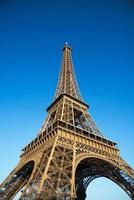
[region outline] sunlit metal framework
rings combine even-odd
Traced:
[[[119,150],[115,142],[109,140],[104,137],[96,126],[89,113],[88,112],[88,106],[82,99],[76,81],[71,58],[71,48],[66,44],[63,50],[63,60],[58,85],[53,103],[47,108],[48,115],[37,137],[22,150],[20,162],[7,178],[0,186],[0,200],[12,200],[19,191],[22,190],[20,200],[85,200],[86,196],[86,190],[91,181],[99,177],[105,177],[111,180],[117,184],[129,195],[132,200],[134,200],[134,170],[121,158]]]
[[[57,86],[56,93],[54,99],[54,100],[58,98],[61,94],[68,94],[73,97],[82,101],[82,98],[80,92],[75,75],[74,70],[72,59],[71,52],[71,47],[66,43],[65,47],[63,49],[62,65],[61,70],[59,76],[58,84]]]

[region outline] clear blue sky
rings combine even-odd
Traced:
[[[134,168],[134,161],[133,157],[134,151],[134,62],[134,4],[132,0],[80,0],[76,1],[54,0],[45,1],[41,0],[1,0],[0,3],[0,164],[0,183],[6,177],[19,161],[19,156],[23,147],[35,137],[46,115],[45,109],[49,106],[53,98],[57,82],[58,75],[61,62],[61,50],[66,40],[72,46],[73,52],[73,59],[77,77],[83,98],[86,102],[90,104],[90,112],[99,127],[106,137],[118,142],[122,157]],[[101,199],[106,200],[111,200],[115,199],[120,200],[129,200],[128,196],[114,184],[109,181],[98,179],[91,184],[88,189],[88,197],[95,200]]]

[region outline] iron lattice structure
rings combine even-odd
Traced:
[[[48,116],[43,124],[39,133],[35,139],[22,150],[21,158],[19,163],[6,179],[0,186],[0,200],[12,200],[18,192],[22,189],[20,200],[85,200],[86,196],[86,190],[91,181],[99,177],[106,177],[117,184],[134,200],[134,170],[121,158],[119,150],[115,142],[109,140],[104,137],[96,126],[88,112],[88,105],[82,100],[76,80],[71,57],[71,48],[66,44],[63,50],[63,54],[62,65],[55,97],[53,103],[47,108]]]

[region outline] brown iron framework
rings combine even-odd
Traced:
[[[37,137],[22,150],[20,162],[7,178],[0,186],[0,200],[12,200],[19,191],[22,190],[20,200],[85,200],[86,196],[86,190],[91,181],[99,177],[105,177],[113,181],[117,184],[129,195],[132,200],[134,200],[134,170],[121,158],[119,150],[115,142],[109,140],[104,137],[96,126],[88,111],[88,105],[84,103],[80,94],[73,67],[71,55],[71,48],[66,44],[63,50],[63,54],[62,65],[54,102],[47,108],[48,115]]]

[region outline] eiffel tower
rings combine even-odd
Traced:
[[[45,121],[42,126],[39,133],[36,138],[23,149],[21,154],[19,163],[0,186],[0,200],[12,200],[20,190],[21,192],[20,200],[86,200],[86,190],[91,181],[99,177],[105,177],[111,180],[120,186],[129,196],[133,200],[134,200],[134,170],[121,158],[119,150],[116,143],[104,137],[96,125],[88,112],[89,107],[83,100],[80,94],[74,71],[71,54],[71,48],[67,43],[63,49],[63,53],[62,64],[57,89],[53,102],[47,109],[48,114]]]

